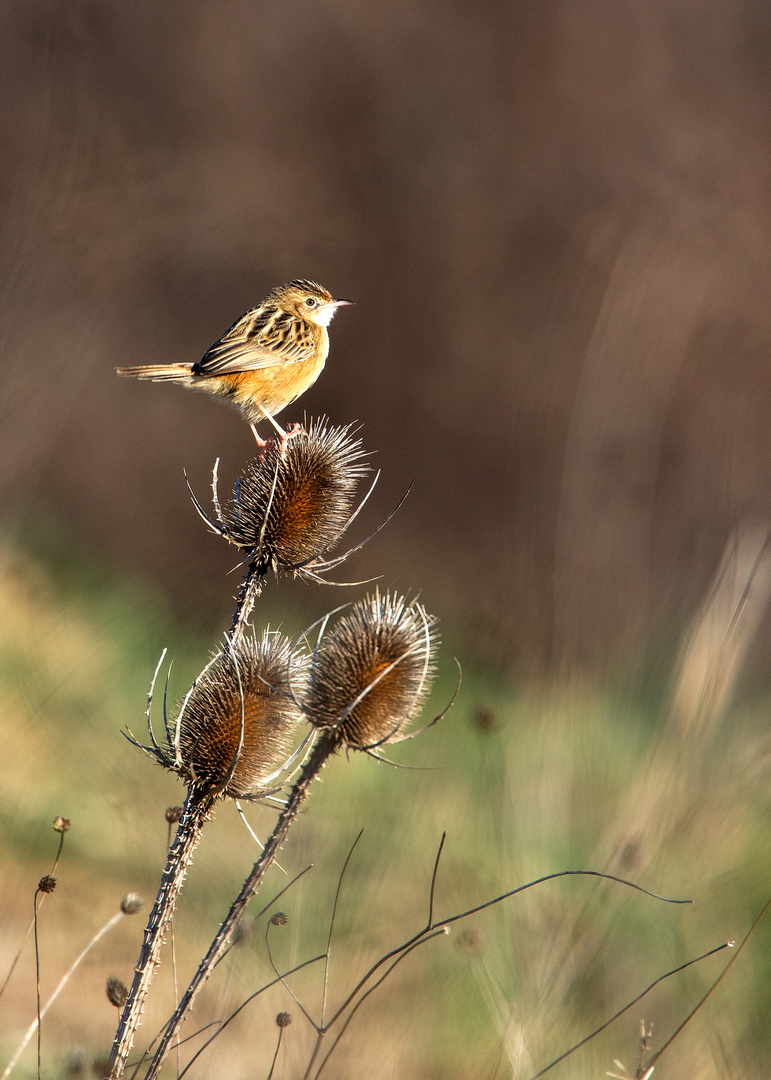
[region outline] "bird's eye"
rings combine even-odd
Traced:
[[[317,304],[317,300],[313,296],[306,298],[305,303],[309,308],[314,308]]]

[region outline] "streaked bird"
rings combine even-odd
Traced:
[[[238,408],[249,422],[259,446],[266,445],[256,431],[256,424],[265,418],[273,424],[284,446],[288,435],[275,420],[275,416],[308,389],[320,375],[329,353],[328,326],[338,308],[353,302],[334,298],[324,287],[311,280],[297,279],[272,290],[260,305],[241,316],[197,363],[135,366],[116,369],[119,376],[156,381],[169,381],[218,395]]]

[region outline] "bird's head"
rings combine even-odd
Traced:
[[[296,279],[273,290],[268,299],[284,310],[307,322],[311,322],[323,327],[327,327],[339,307],[351,304],[349,300],[334,298],[324,287],[313,281],[304,279]]]

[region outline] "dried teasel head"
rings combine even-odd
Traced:
[[[289,751],[291,738],[302,715],[294,699],[295,683],[303,677],[304,661],[294,650],[290,641],[278,633],[265,631],[260,641],[247,634],[235,640],[227,639],[224,646],[195,681],[181,705],[174,725],[167,725],[167,746],[157,744],[148,720],[151,746],[143,748],[164,766],[175,772],[190,786],[202,792],[242,799],[258,798],[276,789],[271,786],[283,770]]]
[[[196,506],[211,528],[255,559],[264,572],[270,567],[309,576],[332,565],[324,562],[324,556],[340,539],[351,522],[357,482],[368,471],[360,440],[352,438],[349,427],[328,427],[324,421],[313,421],[308,431],[294,433],[282,450],[277,440],[271,440],[260,457],[253,459],[237,482],[231,499],[222,506],[217,496],[216,471],[213,486],[216,521],[206,515],[196,499]]]
[[[292,696],[292,683],[299,674],[291,643],[279,634],[266,632],[259,643],[249,636],[230,642],[198,679],[184,703],[178,722],[178,754],[180,762],[190,781],[209,790],[220,790],[223,794],[238,798],[254,797],[265,791],[287,757],[290,739],[301,716]]]
[[[423,704],[435,671],[435,655],[438,642],[434,629],[434,621],[420,603],[377,591],[356,604],[336,620],[331,629],[323,633],[312,655],[306,693],[302,701],[303,711],[313,726],[339,731],[341,742],[354,749],[371,750],[387,742],[398,741],[405,726]]]

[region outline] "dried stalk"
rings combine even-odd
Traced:
[[[153,1080],[158,1074],[168,1053],[188,1014],[198,993],[227,949],[230,937],[249,902],[258,890],[266,872],[283,844],[289,829],[295,819],[313,781],[317,777],[327,760],[339,747],[340,737],[336,731],[327,731],[322,734],[292,791],[281,815],[259,858],[227,915],[176,1010],[167,1024],[144,1080]],[[110,1080],[115,1080],[118,1074],[111,1074]]]
[[[123,1074],[136,1032],[140,1024],[145,1002],[155,970],[158,965],[161,948],[175,909],[176,902],[204,824],[211,812],[217,797],[191,789],[188,793],[173,844],[170,850],[158,894],[147,924],[133,982],[119,1024],[111,1052],[109,1080],[118,1080]]]

